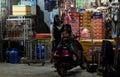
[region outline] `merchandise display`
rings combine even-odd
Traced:
[[[65,37],[65,44],[67,44],[66,40],[70,39],[70,44],[72,45],[71,41],[71,37],[73,37],[72,33],[73,34],[76,35],[74,39],[78,41],[76,46],[70,47],[78,47],[72,51],[76,51],[80,53],[81,54],[77,56],[73,54],[71,55],[73,59],[72,63],[78,60],[83,60],[86,64],[87,71],[92,70],[97,71],[95,70],[105,66],[108,70],[112,68],[111,67],[120,65],[120,62],[118,62],[119,53],[120,43],[119,38],[120,40],[120,4],[119,0],[17,0],[15,4],[10,0],[4,0],[9,2],[1,2],[1,15],[0,19],[1,23],[0,29],[1,27],[0,35],[1,33],[1,42],[0,47],[1,47],[0,58],[3,58],[5,52],[5,57],[8,62],[14,64],[19,63],[21,58],[21,54],[22,54],[22,58],[26,58],[26,61],[28,64],[33,63],[37,63],[42,62],[42,65],[44,65],[46,61],[50,59],[52,55],[57,54],[57,56],[61,57],[61,55],[59,55],[59,45],[62,46],[61,42],[64,42],[63,39],[60,43],[59,42],[57,47],[56,42],[57,40],[51,36],[55,33],[56,29],[58,30],[62,27],[62,29],[67,30],[67,27],[63,27],[67,24],[70,24],[72,30],[63,32],[63,36],[67,37],[66,39]],[[60,68],[60,69],[57,68],[58,73],[61,74],[61,77],[65,77],[62,73],[66,72],[66,69],[61,68],[63,66],[69,67],[72,65],[67,66],[63,61],[62,65],[57,64]],[[70,46],[65,47],[61,46],[67,50]],[[53,19],[58,14],[58,18]],[[54,26],[58,26],[57,27],[55,30],[54,31]],[[79,47],[78,43],[82,45]],[[64,54],[66,57],[66,53],[70,51],[68,51]],[[53,53],[55,52],[53,51],[57,51],[57,53]],[[59,31],[57,35],[56,36],[61,32]],[[46,31],[49,33],[44,33]],[[63,38],[62,36],[58,38]],[[82,48],[81,50],[77,48]],[[94,63],[96,64],[94,68]],[[9,4],[9,6],[5,5]],[[81,61],[79,64],[82,63]],[[116,69],[120,70],[119,68]],[[82,58],[81,56],[82,53]],[[81,59],[78,58],[80,57]]]
[[[80,21],[79,19],[80,24],[80,28],[81,34],[80,32],[81,39],[84,38],[85,38],[89,39],[90,37],[90,33],[91,19],[91,12],[83,11],[84,12],[80,12]]]
[[[73,12],[69,9],[67,9],[67,14],[64,16],[66,17],[65,20],[66,22],[71,24],[72,26],[72,30],[74,34],[78,31],[79,31],[80,41],[80,42],[83,47],[85,57],[88,64],[88,70],[89,68],[89,64],[92,63],[92,64],[95,63],[99,66],[95,68],[98,69],[102,60],[101,59],[101,52],[102,42],[105,38],[106,39],[106,34],[110,35],[108,36],[107,40],[111,42],[112,45],[114,45],[115,41],[116,40],[114,40],[109,37],[112,34],[108,33],[110,34],[106,33],[109,31],[106,31],[108,26],[106,28],[105,22],[106,24],[106,18],[107,20],[111,16],[106,14],[111,10],[108,10],[109,7],[103,6],[99,7],[96,6],[98,4],[100,5],[99,0],[97,4],[93,4],[95,5],[94,7],[86,9],[87,6],[86,5],[76,4],[76,6],[77,6],[78,10],[77,12]],[[79,22],[77,22],[74,20],[79,20]],[[85,10],[82,10],[80,9],[83,8]],[[107,1],[102,1],[103,3]],[[81,8],[78,8],[78,7],[82,7]],[[81,3],[80,0],[79,3]],[[88,0],[84,0],[86,1]],[[111,28],[110,26],[109,28]],[[90,69],[92,69],[91,67]],[[112,58],[113,60],[113,57]]]
[[[11,48],[17,49],[16,52],[12,53],[10,56],[11,60],[10,61],[14,63],[14,61],[17,61],[18,62],[16,58],[16,57],[15,53],[16,54],[17,50],[20,51],[22,56],[18,59],[20,60],[21,57],[26,57],[27,53],[31,52],[31,51],[35,51],[35,49],[31,47],[32,48],[29,48],[32,44],[35,47],[34,43],[32,42],[33,43],[29,45],[28,49],[27,48],[26,45],[28,45],[28,41],[34,39],[33,29],[34,25],[34,20],[36,16],[36,0],[20,0],[14,1],[9,0],[5,0],[1,2],[0,2],[2,6],[3,6],[8,9],[7,10],[3,9],[4,14],[9,14],[4,16],[6,16],[4,20],[4,21],[0,22],[3,24],[2,27],[3,30],[2,31],[3,36],[2,39],[3,43],[2,41],[3,46],[1,46],[3,54],[3,59],[4,57],[4,53],[6,50],[13,49]],[[28,51],[26,50],[30,50]]]
[[[13,5],[12,8],[12,14],[15,15],[31,15],[31,6],[27,5]]]
[[[5,33],[7,34],[4,35],[3,42],[4,40],[3,44],[7,46],[3,47],[6,49],[4,50],[8,49],[15,48],[19,50],[22,54],[22,57],[26,57],[27,54],[26,53],[31,51],[26,51],[29,50],[34,51],[34,49],[28,48],[30,49],[26,49],[26,46],[28,42],[26,41],[33,39],[32,23],[32,17],[30,16],[24,16],[26,15],[22,16],[9,15],[8,18],[7,20],[6,18],[6,23],[5,28],[6,28],[4,32]],[[29,46],[32,45],[31,43]]]
[[[91,0],[76,0],[76,7],[79,8],[85,8],[85,9],[90,7]]]
[[[72,28],[73,34],[77,33],[79,30],[80,34],[78,34],[82,37],[81,38],[89,39],[92,37],[91,34],[92,30],[94,35],[94,37],[92,38],[97,39],[103,39],[104,37],[104,32],[105,34],[104,29],[104,27],[103,16],[101,12],[93,12],[87,11],[83,11],[81,12],[69,12],[66,14],[65,21],[66,23],[70,23],[72,26]],[[92,29],[91,27],[92,25]]]
[[[72,30],[73,34],[75,34],[79,33],[79,28],[80,30],[79,25],[79,13],[77,12],[71,12],[70,15],[70,19],[71,19],[69,23],[72,25]]]
[[[33,35],[32,30],[32,28],[31,24],[32,26],[32,22],[31,18],[23,18],[25,17],[18,18],[16,18],[20,16],[11,16],[13,17],[10,16],[7,20],[6,31],[7,29],[6,33],[7,33],[5,37],[8,38],[14,38],[15,37],[19,39],[19,38],[23,39],[27,39],[32,37]]]
[[[93,30],[93,38],[96,39],[104,39],[105,37],[104,38],[105,34],[104,36],[105,32],[104,33],[105,30],[103,21],[103,17],[102,13],[98,12],[96,12],[92,15],[91,24],[93,27],[92,26]]]

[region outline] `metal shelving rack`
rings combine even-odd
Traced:
[[[9,16],[7,20],[7,26],[6,26],[7,32],[8,32],[7,34],[7,37],[13,37],[13,36],[10,35],[8,33],[9,33],[8,31],[12,31],[12,30],[19,30],[19,29],[24,30],[22,32],[23,33],[23,36],[20,36],[20,37],[23,37],[23,39],[28,39],[30,37],[28,36],[28,31],[32,31],[32,19],[30,17],[28,18],[28,16]],[[27,31],[27,32],[26,32]],[[15,36],[14,37],[15,37]]]
[[[11,15],[9,16],[8,17],[8,18],[6,22],[7,26],[6,24],[6,34],[5,39],[8,40],[6,39],[10,40],[14,39],[12,40],[23,40],[25,45],[25,40],[27,40],[31,38],[31,35],[30,37],[29,32],[32,32],[32,18],[31,20],[30,16],[15,16]]]
[[[19,16],[10,15],[9,15],[7,20],[6,18],[6,33],[5,31],[6,34],[4,39],[2,40],[4,41],[8,41],[8,48],[10,48],[11,42],[16,42],[20,43],[24,46],[24,50],[22,51],[24,55],[23,57],[27,57],[26,53],[34,51],[31,49],[30,51],[26,51],[26,46],[27,44],[28,46],[27,41],[32,40],[33,40],[35,39],[31,36],[33,36],[32,25],[32,16],[31,15]]]

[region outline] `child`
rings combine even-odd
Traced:
[[[61,34],[61,40],[60,44],[64,43],[64,45],[66,45],[72,43],[74,40],[74,35],[72,34],[71,25],[70,24],[66,24],[64,27],[64,30]]]
[[[58,51],[60,51],[62,46],[67,46],[69,51],[73,53],[75,56],[74,58],[73,59],[76,61],[77,59],[78,62],[78,64],[79,62],[82,69],[85,69],[84,65],[83,67],[83,63],[82,59],[83,55],[82,51],[83,51],[81,44],[76,40],[74,35],[72,33],[71,25],[70,24],[66,24],[64,27],[64,30],[61,34],[61,40],[59,45],[58,46]],[[74,59],[75,57],[77,58],[75,59]],[[80,62],[80,61],[81,61],[82,62]]]

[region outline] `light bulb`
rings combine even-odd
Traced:
[[[73,3],[72,5],[71,3],[71,7],[74,7]]]

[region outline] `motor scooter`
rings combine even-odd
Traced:
[[[61,77],[65,77],[67,72],[67,70],[69,70],[77,66],[79,66],[83,69],[85,69],[85,67],[81,64],[83,64],[82,60],[75,55],[74,52],[71,51],[69,47],[73,44],[68,44],[70,45],[62,45],[60,49],[61,50],[56,50],[53,55],[54,63],[54,65],[58,73]],[[79,49],[78,52],[81,52]],[[84,55],[82,54],[81,54],[79,55]]]

